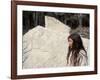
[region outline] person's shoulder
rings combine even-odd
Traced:
[[[87,55],[85,50],[80,50],[79,54],[83,56],[86,56]]]
[[[82,53],[86,53],[86,51],[82,49],[79,51]]]

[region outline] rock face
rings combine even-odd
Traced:
[[[61,32],[69,34],[70,29],[71,28],[67,26],[63,23],[53,17],[48,16],[50,17],[46,16],[45,16],[45,24],[46,28],[50,29],[54,31]]]
[[[46,26],[45,28],[41,26],[38,26],[28,31],[23,37],[23,50],[22,57],[23,55],[22,61],[23,59],[22,63],[22,67],[25,68],[37,68],[54,67],[62,67],[66,66],[66,60],[68,45],[67,37],[69,36],[69,31],[70,31],[69,27],[65,25],[59,21],[54,18],[50,17],[45,16],[47,17],[45,17],[46,22]],[[83,39],[83,40],[85,47],[86,48],[87,48],[88,40],[89,39]]]

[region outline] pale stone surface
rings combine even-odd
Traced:
[[[69,35],[67,33],[67,35],[60,33],[55,32],[44,28],[40,26],[37,26],[37,27],[31,30],[26,34],[25,35],[23,38],[23,67],[26,68],[41,67],[49,67],[64,66],[66,63],[66,57],[67,53],[66,55],[67,51],[66,53],[67,48],[66,50],[67,44],[66,45],[67,41],[67,38],[65,37]]]
[[[38,26],[28,31],[23,37],[23,68],[39,68],[43,67],[41,68],[48,67],[61,67],[66,66],[66,58],[67,54],[68,44],[67,38],[69,35],[70,28],[59,21],[52,17],[46,17],[46,26],[45,28],[41,26]],[[83,40],[85,47],[86,48],[87,48],[88,40],[89,39],[83,39]]]
[[[46,28],[56,31],[65,33],[69,33],[70,29],[71,28],[67,26],[58,20],[53,17],[49,17],[51,16],[47,17],[49,16],[45,16],[45,24]]]

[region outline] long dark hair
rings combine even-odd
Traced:
[[[71,34],[68,38],[69,39],[70,37],[73,41],[72,47],[68,47],[68,52],[67,59],[67,63],[69,58],[71,52],[72,52],[72,56],[71,60],[73,61],[73,65],[76,66],[77,66],[78,63],[77,58],[79,54],[80,50],[84,50],[86,53],[87,55],[87,53],[83,45],[83,43],[81,38],[79,34],[75,33]]]

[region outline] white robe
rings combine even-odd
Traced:
[[[88,65],[88,60],[86,52],[84,50],[80,50],[79,54],[77,58],[78,63],[76,63],[76,66],[84,66]],[[68,59],[68,63],[67,66],[74,66],[74,61],[72,59],[72,52],[71,52]]]

